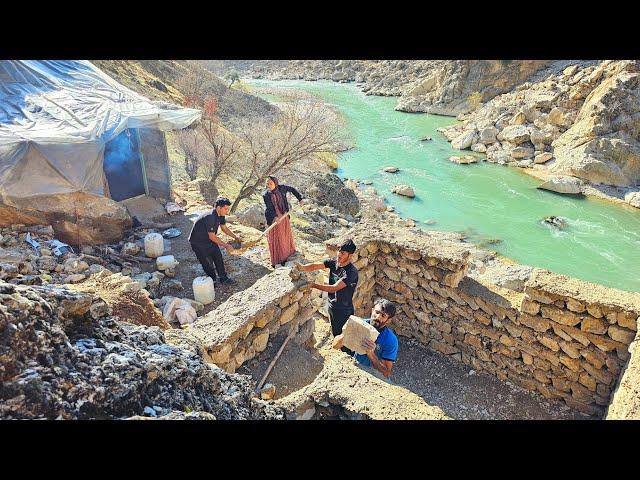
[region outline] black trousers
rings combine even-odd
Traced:
[[[191,243],[191,247],[204,270],[206,274],[214,280],[217,278],[216,273],[223,280],[227,278],[221,251],[218,245],[211,242],[208,244],[201,244]]]
[[[350,316],[354,314],[354,308],[335,307],[331,302],[328,309],[332,331],[334,337],[342,333],[342,329],[344,325]],[[353,357],[354,352],[346,347],[342,347],[341,350]]]

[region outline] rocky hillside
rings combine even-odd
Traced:
[[[93,60],[94,64],[117,81],[139,93],[153,99],[179,104],[183,104],[185,95],[189,95],[183,79],[189,75],[197,77],[197,82],[218,100],[219,115],[223,122],[231,126],[243,120],[271,114],[277,111],[269,103],[259,98],[234,88],[228,88],[228,83],[204,68],[198,62],[190,61],[156,60]]]
[[[396,109],[411,112],[424,112],[445,115],[455,115],[469,110],[468,97],[476,91],[482,101],[486,101],[498,94],[507,92],[550,62],[538,60],[531,61],[425,60],[324,60],[264,61],[230,61],[207,66],[221,72],[225,68],[233,68],[249,76],[276,79],[300,79],[309,80],[328,79],[336,81],[353,81],[365,84],[361,87],[368,95],[401,96]]]
[[[534,80],[520,85],[511,92],[495,97],[470,114],[462,117],[463,122],[442,130],[455,148],[486,152],[488,161],[546,170],[554,176],[572,176],[590,184],[601,184],[622,187],[632,187],[640,184],[640,84],[639,61],[605,61],[601,62],[576,62],[558,71],[547,71],[548,75],[538,75]],[[627,196],[629,203],[640,204],[631,191]]]

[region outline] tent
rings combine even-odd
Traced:
[[[146,194],[168,199],[170,182],[165,140],[162,131],[185,128],[200,118],[200,110],[179,107],[165,102],[152,101],[119,84],[88,61],[24,61],[0,60],[0,203],[18,208],[33,204],[34,198],[64,194],[82,193],[110,198],[117,201]]]

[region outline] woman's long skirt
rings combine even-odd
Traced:
[[[267,233],[267,237],[272,265],[276,265],[285,261],[296,252],[289,216],[287,216],[276,226]]]

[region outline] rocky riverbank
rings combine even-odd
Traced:
[[[367,94],[399,97],[396,110],[456,116],[462,122],[441,130],[454,148],[485,153],[488,161],[548,173],[545,177],[559,177],[551,183],[574,182],[581,193],[621,202],[640,208],[640,144],[638,140],[638,120],[640,88],[640,63],[636,61],[573,61],[567,60],[545,61],[418,61],[297,60],[279,61],[241,62],[238,67],[244,74],[255,78],[316,80],[325,79],[341,82],[358,82]]]
[[[579,192],[620,199],[633,206],[640,208],[640,146],[637,133],[639,126],[637,117],[640,111],[640,64],[635,61],[607,61],[588,64],[573,64],[559,71],[546,71],[508,93],[496,97],[471,113],[459,116],[461,123],[440,130],[455,148],[485,153],[488,161],[547,172],[546,176],[557,183],[567,178],[577,185]]]

